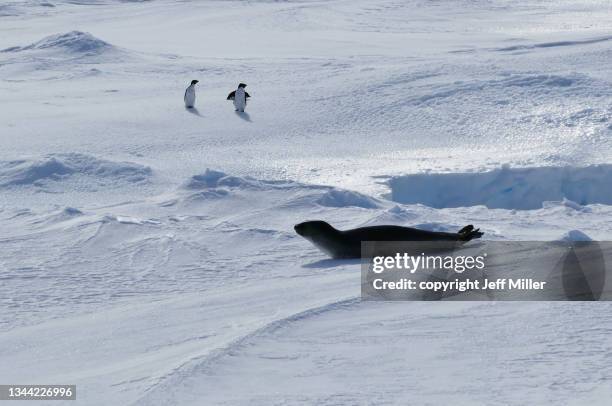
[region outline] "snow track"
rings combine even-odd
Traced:
[[[572,46],[577,46],[595,44],[606,42],[612,40],[612,36],[605,36],[603,37],[573,41],[563,41],[549,42],[534,44],[512,45],[514,46],[505,47],[497,49],[497,51],[507,52],[516,51],[531,50],[541,48],[550,48]]]
[[[459,404],[490,403],[491,378],[500,383],[495,400],[515,405],[526,395],[536,404],[571,404],[568,399],[583,403],[598,402],[611,388],[605,377],[611,371],[604,354],[610,351],[610,344],[602,335],[610,322],[608,305],[599,306],[540,303],[536,304],[506,303],[488,304],[410,303],[355,306],[309,319],[268,336],[262,336],[232,354],[221,359],[195,382],[187,381],[180,387],[191,395],[182,398],[188,406],[204,399],[219,405],[275,404],[355,404],[367,399],[366,403],[391,405],[410,403],[422,397],[422,404],[455,402]],[[514,329],[518,322],[526,329]],[[591,317],[583,317],[584,312],[590,313]]]
[[[202,379],[202,375],[214,368],[215,364],[224,358],[233,355],[252,342],[263,336],[271,335],[280,329],[290,328],[292,324],[310,319],[326,313],[348,308],[360,302],[360,297],[354,297],[311,308],[289,315],[281,319],[274,320],[233,340],[222,347],[214,350],[204,356],[191,359],[162,378],[146,391],[146,395],[134,403],[134,405],[147,405],[166,404],[176,397],[176,391],[181,389],[185,385],[189,386]]]

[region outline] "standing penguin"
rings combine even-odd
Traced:
[[[235,91],[233,91],[228,95],[227,100],[232,100],[236,111],[240,112],[244,112],[247,102],[247,98],[250,98],[250,96],[245,90],[246,84],[240,83]]]
[[[184,97],[185,107],[188,108],[193,108],[195,105],[196,94],[195,93],[195,86],[198,82],[198,80],[192,80],[190,85],[187,88],[185,92]]]

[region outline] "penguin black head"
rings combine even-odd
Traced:
[[[238,86],[238,88],[245,88],[247,85],[243,83],[240,83]]]
[[[192,80],[191,83],[191,85],[194,85],[198,83],[200,81],[196,80]]]
[[[335,233],[337,230],[332,226],[328,223],[324,221],[316,220],[318,221],[309,221],[298,224],[294,226],[294,229],[298,235],[308,239],[315,239],[322,235],[327,235]]]

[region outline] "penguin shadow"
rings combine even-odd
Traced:
[[[360,264],[362,259],[343,259],[345,260],[337,259],[323,259],[325,260],[320,260],[306,264],[302,265],[303,268],[320,269],[337,267],[338,266],[356,264]]]
[[[237,111],[235,111],[235,114],[241,118],[243,120],[248,122],[252,122],[252,121],[249,114],[245,112]]]
[[[185,110],[192,114],[197,116],[199,117],[203,117],[200,113],[197,108],[193,107],[190,108],[186,107],[185,106]]]

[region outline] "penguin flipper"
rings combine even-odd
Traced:
[[[251,97],[246,91],[245,94],[245,98],[250,98]]]
[[[228,95],[226,100],[233,100],[235,99],[235,95],[236,91],[233,91]]]

